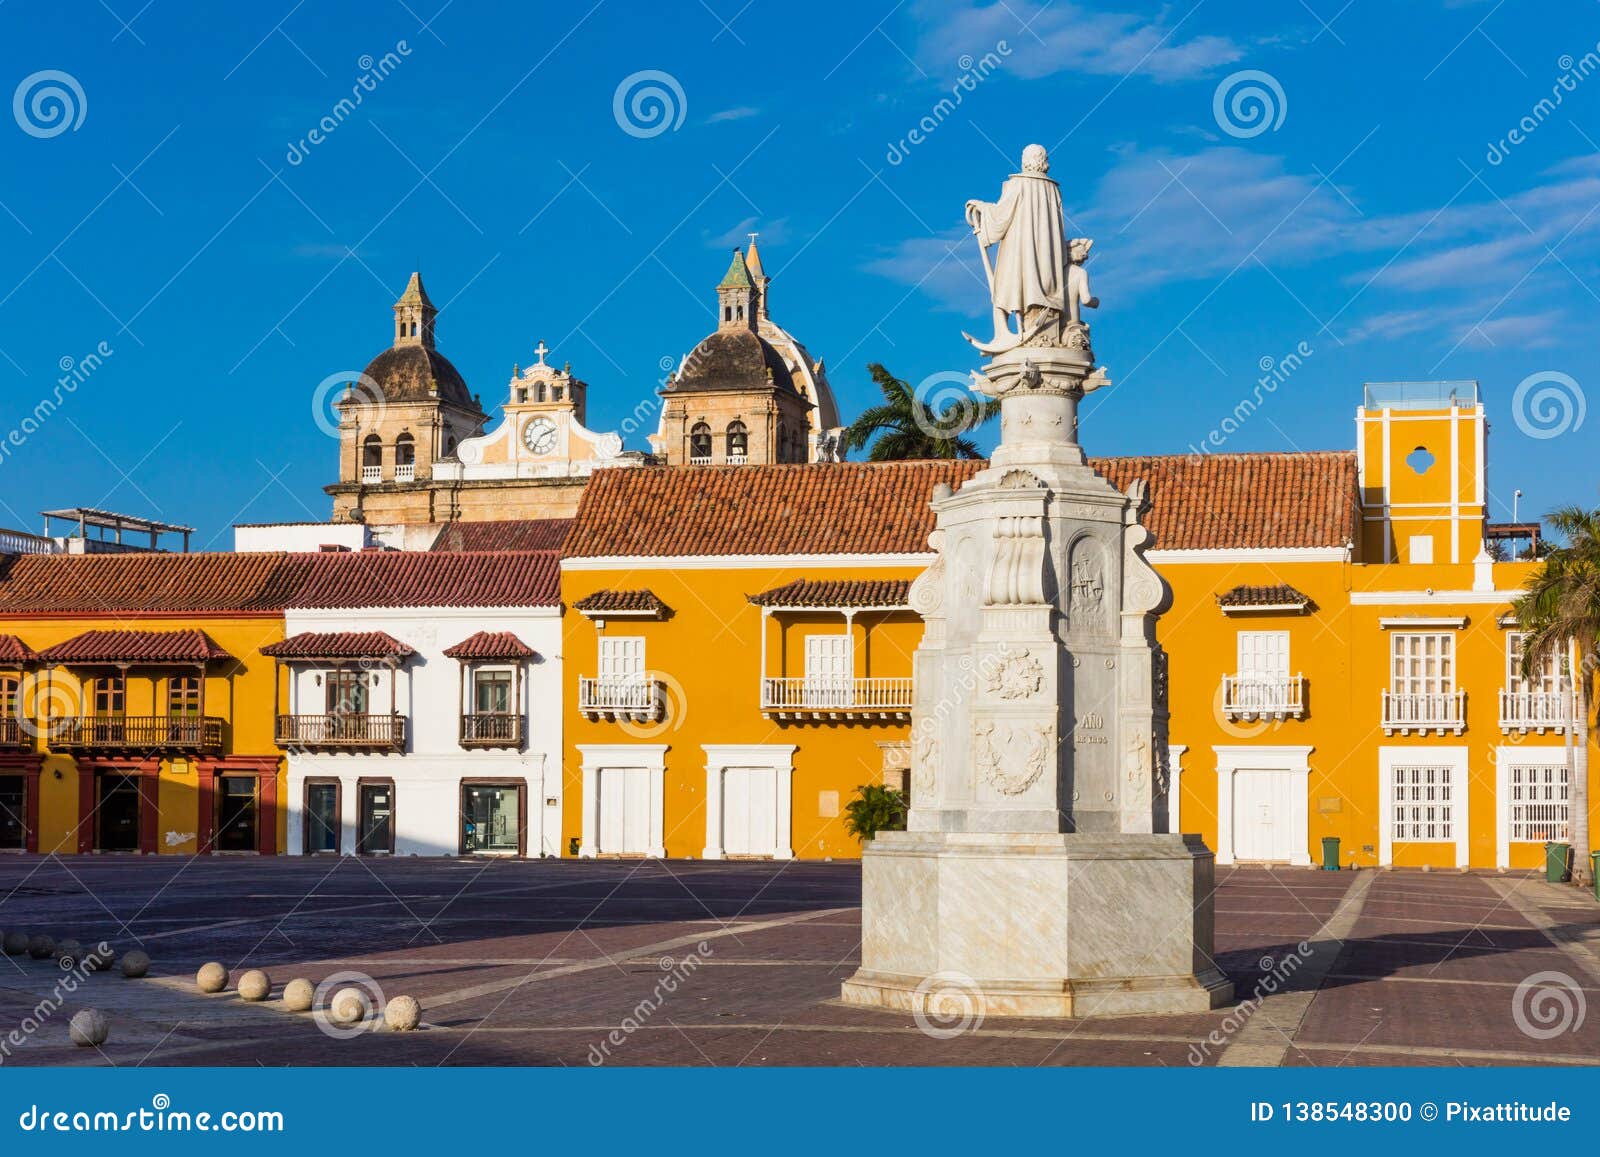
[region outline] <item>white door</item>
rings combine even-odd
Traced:
[[[1270,709],[1278,705],[1289,676],[1289,637],[1287,631],[1240,631],[1238,635],[1238,707]]]
[[[853,686],[853,637],[847,634],[808,635],[805,640],[806,701],[808,705],[825,706],[850,706]]]
[[[770,768],[729,768],[723,773],[722,838],[724,854],[732,856],[773,856],[776,852],[776,772]]]
[[[602,768],[599,773],[598,826],[599,853],[610,855],[644,855],[649,851],[650,773],[649,768]]]
[[[1289,862],[1297,842],[1292,827],[1294,811],[1292,804],[1298,777],[1287,770],[1241,769],[1233,774],[1233,827],[1234,861],[1239,862]],[[1301,833],[1298,842],[1303,847],[1305,835]]]

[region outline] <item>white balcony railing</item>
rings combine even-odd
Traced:
[[[1427,693],[1398,693],[1384,690],[1382,700],[1382,726],[1386,735],[1398,734],[1405,735],[1415,731],[1421,734],[1431,730],[1441,735],[1448,733],[1461,733],[1465,727],[1465,691],[1458,690],[1453,692]]]
[[[711,465],[713,460],[710,455],[691,455],[688,462],[692,465]]]
[[[618,677],[580,677],[579,711],[592,717],[618,718],[642,721],[659,720],[664,712],[664,688],[660,681],[645,675]]]
[[[913,692],[911,677],[868,678],[830,677],[767,677],[761,681],[761,708],[764,713],[818,715],[850,713],[890,715],[902,715],[911,711]]]
[[[1499,724],[1502,730],[1525,733],[1531,730],[1541,734],[1549,730],[1562,734],[1576,722],[1572,692],[1568,691],[1513,691],[1502,689],[1499,695]]]
[[[730,453],[726,457],[726,464],[733,465],[745,465],[748,461],[748,453]]]
[[[415,481],[416,473],[415,463],[404,463],[395,465],[394,480],[397,482],[411,482]]]
[[[1305,681],[1302,675],[1223,675],[1223,711],[1228,718],[1249,721],[1266,719],[1279,720],[1304,717],[1304,691]]]
[[[381,482],[382,478],[382,467],[375,465],[365,465],[361,467],[361,481],[365,484],[373,484]]]

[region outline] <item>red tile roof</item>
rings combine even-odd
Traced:
[[[92,630],[38,651],[39,660],[46,663],[197,663],[228,657],[228,653],[200,630],[149,631],[133,630]]]
[[[595,557],[925,553],[934,518],[927,504],[936,482],[958,486],[987,464],[980,462],[919,461],[727,467],[679,467],[597,472],[586,488],[562,557]],[[1091,459],[1091,465],[1122,490],[1141,478],[1148,484],[1152,506],[1145,519],[1159,549],[1271,548],[1341,546],[1356,539],[1359,507],[1355,455],[1348,452],[1153,456]]]
[[[435,551],[450,551],[559,550],[572,525],[573,519],[549,518],[545,519],[456,522],[444,527],[431,548]]]
[[[512,632],[493,632],[481,631],[444,650],[443,654],[448,657],[463,660],[527,659],[535,657],[536,652]]]
[[[307,556],[307,573],[297,589],[285,596],[285,606],[300,609],[400,607],[525,607],[560,605],[558,557],[554,551],[436,552],[386,552],[326,553]]]
[[[919,461],[895,463],[824,463],[799,465],[668,467],[597,471],[586,486],[575,523],[562,552],[564,557],[780,554],[925,553],[934,518],[927,505],[936,482],[959,485],[986,464],[981,462]]]
[[[1301,608],[1309,606],[1311,600],[1307,596],[1288,584],[1254,585],[1239,585],[1217,596],[1221,607],[1252,608],[1291,606]]]
[[[17,636],[6,634],[0,634],[0,663],[15,664],[22,664],[34,661],[37,657],[36,653]]]
[[[270,611],[279,606],[272,595],[285,555],[198,553],[194,554],[62,555],[0,556],[0,615],[34,613],[115,613],[157,610],[196,613],[216,611]]]
[[[416,653],[414,649],[382,631],[362,632],[303,632],[276,643],[259,648],[262,654],[280,659],[307,660],[405,659]]]
[[[759,606],[846,608],[855,607],[908,607],[909,580],[809,580],[801,579],[761,593],[748,596],[750,602]]]
[[[1357,540],[1359,505],[1356,456],[1351,452],[1297,452],[1205,455],[1179,455],[1091,459],[1091,466],[1124,491],[1138,478],[1147,482],[1152,506],[1143,521],[1154,537],[1153,548],[1183,550],[1212,549],[1338,547]]]
[[[621,613],[665,615],[670,610],[661,599],[648,589],[628,590],[611,590],[607,589],[594,592],[578,600],[573,604],[575,609],[586,614]]]

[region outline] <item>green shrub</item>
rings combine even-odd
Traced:
[[[845,824],[848,832],[862,842],[882,831],[904,831],[906,826],[907,799],[901,791],[879,785],[860,785],[855,796],[845,806]]]

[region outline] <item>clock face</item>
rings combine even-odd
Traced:
[[[528,450],[535,454],[547,454],[553,450],[557,439],[557,429],[552,422],[544,418],[535,418],[524,427],[523,440]]]

